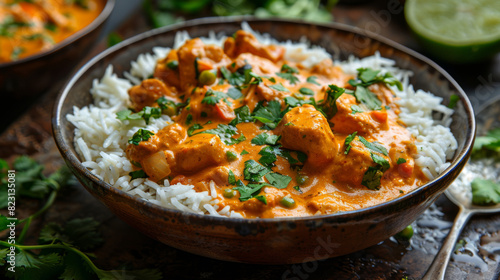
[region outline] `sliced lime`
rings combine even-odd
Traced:
[[[405,15],[407,22],[410,27],[416,34],[427,51],[440,59],[458,63],[463,63],[479,61],[490,57],[500,50],[500,1],[496,0],[407,0],[405,6]]]

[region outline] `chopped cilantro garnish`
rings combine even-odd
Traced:
[[[186,118],[185,124],[188,125],[190,125],[193,119],[193,118],[192,114],[188,114]]]
[[[137,145],[142,141],[147,141],[151,138],[150,137],[154,135],[154,133],[148,130],[143,129],[139,129],[133,136],[133,137],[128,140],[128,143],[132,144]]]
[[[476,157],[480,157],[486,154],[491,156],[492,154],[500,152],[500,128],[496,128],[488,131],[487,135],[485,136],[476,137],[475,142],[473,148],[473,155]]]
[[[304,104],[310,104],[313,102],[310,100],[300,100],[296,98],[292,97],[288,96],[290,97],[285,97],[285,103],[291,106],[291,107],[295,107],[302,106]]]
[[[272,85],[268,86],[268,87],[278,91],[287,92],[291,92],[280,83],[278,84]]]
[[[301,195],[303,193],[301,189],[300,190],[300,186],[294,186],[293,188],[299,192]]]
[[[354,140],[357,134],[357,131],[355,131],[355,132],[347,136],[344,143],[345,149],[344,154],[348,154],[351,148],[352,147],[350,143]]]
[[[372,160],[377,164],[375,167],[370,166],[364,175],[362,180],[362,184],[368,188],[374,190],[378,190],[380,186],[380,182],[384,172],[390,168],[389,162],[383,157],[370,152]]]
[[[237,89],[233,87],[230,87],[227,92],[227,95],[233,99],[235,100],[243,97],[243,95],[240,90]]]
[[[254,197],[256,199],[260,201],[266,205],[267,205],[267,199],[265,195],[258,195]]]
[[[265,177],[273,187],[280,189],[286,188],[290,182],[291,182],[292,178],[286,175],[282,175],[278,173],[268,173]]]
[[[345,89],[332,84],[333,85],[329,85],[329,87],[327,90],[327,97],[326,99],[320,106],[322,110],[326,115],[328,119],[331,119],[337,112],[336,100],[345,92]]]
[[[359,139],[365,146],[366,147],[371,150],[382,154],[386,156],[388,155],[388,152],[386,148],[380,144],[375,142],[371,143],[367,141],[364,137],[360,136],[358,136]]]
[[[141,118],[145,120],[146,124],[149,124],[149,121],[151,117],[156,118],[160,118],[161,116],[161,110],[162,109],[153,107],[145,106],[140,112],[136,113],[132,113],[132,111],[130,110],[123,110],[116,113],[117,117],[117,119],[122,120],[136,120],[141,119]]]
[[[276,135],[272,135],[264,132],[258,135],[251,140],[251,143],[257,145],[276,145],[277,141],[279,140],[280,136]]]
[[[228,175],[228,183],[232,185],[235,185],[236,183],[236,179],[234,174],[232,170],[229,170]]]
[[[454,94],[450,96],[450,100],[447,106],[447,107],[452,109],[456,107],[457,104],[460,99],[461,98],[457,95]]]
[[[254,120],[254,119],[251,115],[249,107],[246,105],[235,109],[234,112],[236,116],[229,124],[230,125],[235,126],[240,123],[245,122],[250,122]]]
[[[205,96],[202,100],[201,103],[204,104],[212,105],[213,106],[217,104],[220,100],[225,98],[227,97],[225,93],[218,91],[213,91],[212,89],[208,89],[206,93],[205,92]]]
[[[269,128],[274,129],[282,118],[281,106],[279,102],[274,100],[270,101],[269,101],[267,106],[259,106],[255,109],[253,114],[254,114],[253,118],[260,121],[268,126]]]
[[[249,152],[245,150],[244,150],[239,154],[242,155],[249,154]]]
[[[311,76],[306,79],[306,80],[308,83],[315,84],[319,86],[321,85],[316,81],[317,79],[317,77],[315,76]]]
[[[242,201],[247,201],[247,200],[255,197],[259,194],[261,189],[266,186],[268,186],[269,185],[265,183],[257,184],[250,184],[246,185],[240,180],[239,179],[236,183],[236,187],[233,188],[233,190],[237,190],[240,194],[240,196],[239,200]]]
[[[129,172],[129,176],[131,177],[131,181],[132,180],[139,178],[147,178],[148,176],[144,171],[144,170],[140,169],[142,170],[140,170]]]
[[[390,168],[390,165],[388,161],[383,157],[379,155],[374,153],[370,153],[371,155],[372,160],[377,164],[381,166],[381,171],[384,172]]]
[[[400,164],[406,163],[407,162],[406,159],[402,158],[398,158],[397,161],[398,166]]]
[[[476,205],[480,205],[485,206],[492,205],[500,203],[500,184],[494,182],[490,180],[481,179],[477,178],[472,181],[471,185],[472,191],[472,203]]]
[[[237,134],[238,134],[238,130],[235,126],[222,124],[218,124],[217,128],[207,130],[193,134],[193,135],[201,133],[212,134],[216,135],[227,145],[232,145],[237,144],[247,139],[245,137],[242,133],[239,138],[235,138],[231,137]]]
[[[281,153],[281,149],[280,151],[279,146],[267,146],[263,148],[262,148],[259,154],[261,157],[258,161],[265,166],[270,167],[271,167],[276,160],[278,155],[282,154]]]
[[[254,160],[249,160],[245,162],[244,172],[244,179],[253,182],[264,182],[262,177],[271,171],[270,169],[264,166],[263,166]]]
[[[350,113],[352,114],[361,113],[365,112],[357,105],[353,105],[350,107],[352,112]]]

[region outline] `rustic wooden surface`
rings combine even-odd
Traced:
[[[390,239],[370,248],[345,256],[318,262],[293,265],[269,266],[251,265],[223,262],[186,253],[164,245],[146,237],[117,218],[95,199],[79,184],[75,185],[60,195],[54,205],[47,213],[32,224],[27,242],[32,242],[43,224],[47,222],[63,222],[73,218],[93,217],[102,223],[101,230],[105,240],[104,245],[96,251],[98,266],[109,269],[124,265],[131,265],[137,268],[159,268],[163,273],[165,279],[403,279],[418,279],[426,272],[458,209],[443,196],[435,204],[441,212],[435,212],[432,219],[422,216],[414,225],[416,232],[410,243],[402,244]],[[8,110],[8,124],[4,121],[1,127],[7,127],[0,137],[0,158],[12,159],[19,155],[26,154],[45,164],[47,172],[56,169],[62,161],[51,135],[51,117],[54,100],[65,79],[56,80],[54,87],[38,99],[33,100],[34,105],[23,113],[15,107]],[[369,4],[341,5],[334,8],[335,21],[357,26],[376,32],[416,50],[421,51],[406,25],[399,1],[388,0]],[[488,62],[475,65],[457,66],[440,63],[459,83],[467,92],[476,108],[499,95],[500,67],[500,55]],[[469,262],[451,261],[447,271],[446,279],[498,279],[500,273],[499,258],[500,246],[496,246],[496,254],[483,253]],[[491,239],[499,244],[500,226],[500,215],[474,217],[465,229],[461,237],[475,244],[487,242]],[[118,32],[126,38],[146,30],[148,25],[139,10],[136,17],[124,23]],[[34,212],[38,205],[38,201],[23,200],[17,210],[20,218]],[[96,54],[107,46],[102,41],[92,53]],[[9,122],[15,116],[20,116],[15,122]],[[482,272],[476,264],[483,265]]]

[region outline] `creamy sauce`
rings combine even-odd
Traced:
[[[88,25],[100,14],[103,9],[105,2],[104,0],[83,0],[79,1],[49,0],[18,1],[10,0],[2,0],[0,3],[0,63],[21,59],[52,48],[56,44]]]
[[[414,140],[405,127],[398,120],[399,109],[392,91],[383,83],[372,84],[368,88],[382,104],[379,110],[368,110],[352,94],[344,93],[335,101],[337,111],[329,120],[312,104],[293,106],[289,98],[300,101],[312,99],[321,107],[328,98],[329,84],[355,91],[348,81],[357,78],[344,73],[328,59],[311,68],[283,59],[284,48],[280,46],[262,45],[249,33],[238,31],[234,38],[227,39],[223,48],[203,44],[200,39],[189,40],[177,50],[173,50],[157,64],[154,76],[129,90],[132,109],[137,113],[147,106],[157,107],[159,98],[175,103],[185,103],[180,111],[168,110],[174,122],[146,140],[127,146],[128,158],[142,168],[152,181],[170,177],[172,183],[193,184],[198,191],[209,190],[211,181],[215,182],[221,209],[227,205],[247,218],[265,218],[322,214],[360,209],[391,200],[418,187],[428,181],[414,162],[416,151]],[[247,185],[251,184],[244,171],[253,170],[248,165],[251,160],[263,162],[264,149],[273,150],[276,160],[268,164],[269,171],[285,181],[284,187],[272,182],[267,175],[258,180],[268,184],[246,201],[241,201],[241,192],[232,189],[241,185],[230,182],[232,171],[235,180]],[[238,115],[238,110],[245,106],[254,114],[263,108],[272,111],[271,107],[277,104],[281,120],[272,124],[261,118],[233,125],[234,135],[225,136],[202,132],[230,124]],[[369,170],[377,167],[373,154],[389,164],[376,188],[368,188],[363,178]],[[239,89],[242,98],[234,96],[236,86],[230,84],[227,78],[228,74],[241,74],[250,68],[255,77]],[[209,85],[201,85],[200,75],[205,70],[216,72],[216,79]],[[262,145],[252,143],[253,139],[263,133],[280,140]],[[388,153],[375,152],[362,142],[361,135],[367,142],[382,145]],[[346,145],[346,138],[357,133],[350,145]]]

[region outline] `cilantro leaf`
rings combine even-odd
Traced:
[[[366,147],[371,150],[382,154],[386,156],[388,156],[388,152],[386,148],[380,144],[376,142],[371,143],[367,141],[364,137],[360,136],[358,136],[359,139],[365,146]]]
[[[367,87],[375,83],[379,83],[381,82],[392,86],[396,85],[399,90],[403,90],[401,82],[394,77],[391,73],[386,73],[383,75],[379,75],[381,71],[379,70],[374,70],[370,68],[357,68],[358,74],[358,80],[350,80],[349,83],[354,86],[358,86]]]
[[[234,112],[236,116],[229,124],[230,125],[235,126],[240,123],[246,122],[250,122],[254,120],[254,119],[251,115],[249,107],[246,105],[235,109]]]
[[[361,184],[372,190],[378,190],[380,186],[380,181],[383,175],[383,172],[378,168],[370,166],[363,176]]]
[[[272,135],[264,132],[258,135],[251,140],[251,143],[257,145],[276,145],[277,142],[280,138],[280,136],[276,135]]]
[[[407,162],[406,159],[402,158],[398,158],[397,161],[398,166],[400,164],[406,163]]]
[[[306,80],[308,83],[315,84],[319,86],[322,86],[316,81],[317,79],[317,77],[315,76],[311,76],[306,79]]]
[[[379,155],[378,154],[370,153],[373,161],[380,166],[380,170],[383,172],[384,172],[390,168],[390,164],[389,163],[386,159]]]
[[[249,160],[244,163],[245,167],[244,168],[244,179],[253,182],[264,182],[263,178],[262,177],[272,171],[267,167],[263,166],[254,160]]]
[[[281,111],[281,106],[279,102],[274,100],[268,102],[267,106],[260,106],[255,109],[253,114],[253,118],[260,121],[268,126],[269,128],[274,129],[282,118]]]
[[[326,92],[327,96],[326,100],[320,105],[320,106],[322,110],[326,115],[328,119],[331,119],[337,112],[338,111],[336,103],[337,99],[345,92],[345,89],[332,84],[333,85],[329,85],[329,87]]]
[[[201,103],[204,104],[212,105],[213,106],[217,104],[221,99],[226,98],[226,94],[222,92],[218,91],[213,91],[212,89],[208,89],[206,93],[205,92],[205,96],[202,100]]]
[[[131,177],[131,181],[132,180],[139,178],[147,178],[148,176],[145,172],[144,170],[140,169],[141,170],[137,170],[135,171],[129,172],[129,176]]]
[[[270,88],[278,91],[287,92],[291,92],[280,83],[279,84],[271,85],[267,86]]]
[[[136,120],[141,119],[141,118],[145,120],[146,124],[150,124],[149,123],[150,118],[160,118],[161,116],[161,110],[162,109],[153,107],[145,106],[140,112],[136,113],[132,113],[132,111],[130,110],[123,110],[116,113],[117,117],[117,119],[122,120]]]
[[[228,183],[232,185],[235,185],[236,183],[236,179],[234,174],[232,170],[229,170],[228,175]]]
[[[290,182],[291,182],[292,178],[286,175],[282,175],[278,173],[270,173],[266,175],[265,176],[265,177],[273,187],[280,189],[283,189],[287,187]]]
[[[299,80],[294,74],[290,73],[282,73],[276,72],[275,74],[280,77],[289,81],[291,85],[295,85]],[[281,91],[286,91],[284,90],[278,90]],[[289,91],[287,90],[286,90],[287,92]]]
[[[357,105],[352,105],[350,108],[352,112],[350,113],[352,114],[361,113],[365,112]]]
[[[452,109],[455,108],[458,102],[459,100],[460,102],[460,97],[457,95],[454,94],[450,96],[450,100],[447,106],[447,107]]]
[[[239,154],[242,155],[249,154],[249,152],[245,150],[244,150]]]
[[[234,187],[233,190],[237,190],[240,194],[240,196],[239,200],[241,201],[245,201],[249,199],[253,198],[259,194],[261,189],[265,186],[269,185],[265,183],[261,184],[250,184],[246,185],[240,180],[239,179],[236,183],[237,187]]]
[[[256,199],[260,201],[266,205],[267,205],[267,199],[265,195],[258,195],[254,197]]]
[[[147,141],[151,138],[150,137],[154,135],[154,133],[148,130],[143,129],[139,129],[133,136],[133,137],[128,140],[129,145],[130,144],[137,145],[142,141]]]
[[[203,126],[199,124],[195,124],[191,126],[190,126],[187,131],[188,136],[192,136],[195,130],[203,129]]]
[[[99,223],[92,218],[88,218],[80,219],[74,219],[67,222],[64,227],[63,227],[56,223],[49,223],[44,226],[39,235],[39,241],[41,244],[48,243],[52,243],[55,239],[72,245],[82,250],[89,250],[95,248],[103,243],[102,237],[98,231]]]
[[[495,129],[489,130],[486,136],[476,137],[472,152],[475,157],[483,156],[488,155],[486,156],[491,156],[492,152],[496,153],[500,152],[500,127]]]
[[[198,133],[200,133],[213,134],[218,136],[226,145],[232,145],[237,144],[247,139],[245,137],[242,133],[239,138],[235,138],[231,137],[237,134],[238,134],[238,130],[235,126],[223,124],[218,124],[217,128],[213,129],[206,130]]]
[[[299,89],[299,91],[300,93],[305,95],[312,96],[314,95],[314,91],[308,88],[303,87]]]
[[[355,132],[347,136],[344,142],[345,149],[344,154],[348,154],[351,148],[352,147],[350,143],[354,140],[357,134],[357,131],[355,131]]]
[[[235,99],[233,100],[239,99],[243,97],[243,95],[241,91],[233,87],[230,87],[227,92],[227,95],[233,99]]]
[[[490,205],[494,205],[500,203],[500,184],[494,182],[490,180],[481,179],[477,178],[472,181],[471,185],[472,191],[472,203],[476,205],[486,206]]]
[[[277,159],[277,155],[281,155],[281,149],[280,151],[279,146],[267,146],[262,149],[259,153],[259,155],[263,156],[259,159],[259,162],[265,166],[270,167]]]
[[[373,110],[380,110],[381,108],[382,103],[375,94],[366,88],[361,86],[357,86],[355,91],[354,94],[356,98],[357,101],[366,105],[368,109]]]
[[[292,107],[296,107],[301,106],[304,104],[310,104],[313,102],[310,100],[300,100],[294,97],[288,96],[289,97],[285,97],[285,103]]]

